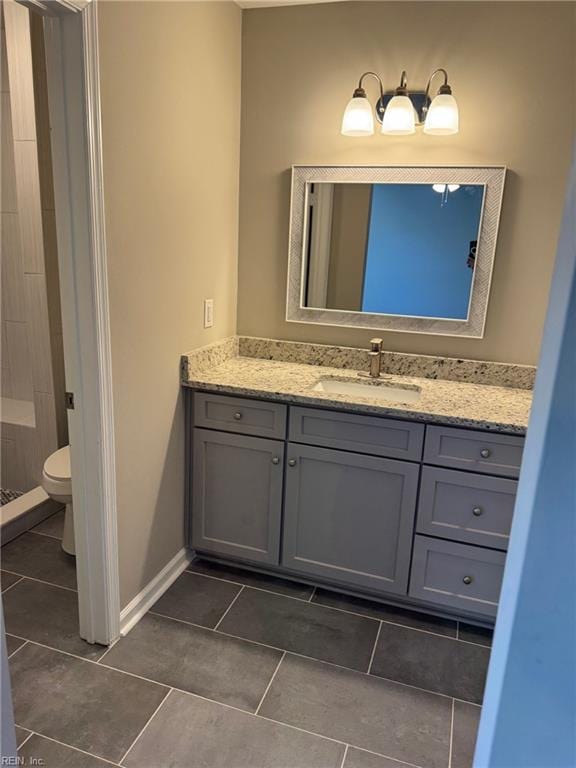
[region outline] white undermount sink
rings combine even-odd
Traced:
[[[357,381],[337,379],[328,377],[323,377],[313,387],[313,391],[365,397],[380,402],[390,402],[413,403],[419,400],[422,391],[417,387],[413,386],[409,387],[390,382],[374,380]]]

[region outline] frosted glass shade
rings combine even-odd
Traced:
[[[438,94],[432,101],[427,114],[424,127],[424,133],[432,135],[449,135],[458,133],[459,129],[459,113],[457,103],[454,97],[450,94]]]
[[[415,133],[415,111],[409,96],[399,95],[395,95],[389,102],[385,110],[381,130],[383,134],[402,135],[406,135]]]
[[[433,191],[440,193],[445,193],[447,189],[451,193],[456,191],[460,188],[460,184],[433,184]]]
[[[374,134],[374,117],[372,108],[367,98],[360,96],[356,96],[349,101],[345,109],[342,121],[341,133],[346,136],[367,136]]]

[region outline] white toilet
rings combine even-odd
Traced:
[[[43,468],[42,487],[51,498],[66,505],[64,529],[62,544],[63,550],[71,555],[75,555],[74,529],[73,517],[71,471],[70,456],[70,446],[65,446],[49,456],[46,460]]]

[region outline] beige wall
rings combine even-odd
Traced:
[[[334,184],[331,244],[326,307],[334,309],[361,310],[372,189],[372,185],[354,184]]]
[[[101,2],[99,13],[105,190],[114,392],[121,601],[124,607],[184,545],[184,416],[179,384],[179,354],[234,333],[236,319],[237,245],[239,149],[241,10],[231,3]],[[215,299],[215,321],[213,329],[203,330],[203,298]]]
[[[537,361],[574,131],[575,57],[573,3],[368,2],[251,10],[244,11],[243,34],[242,131],[238,331],[242,334],[365,346],[372,332],[288,323],[284,322],[291,164],[504,164],[509,167],[485,338],[481,341],[410,334],[384,333],[385,347],[394,350],[525,363]],[[402,68],[408,70],[409,86],[423,87],[431,70],[446,66],[461,110],[461,132],[454,137],[391,137],[345,138],[339,134],[342,111],[361,73],[371,68],[381,73],[388,88],[397,86]],[[368,84],[371,100],[377,96],[373,83]]]

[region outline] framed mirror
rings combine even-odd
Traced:
[[[286,320],[295,322],[479,338],[483,337],[505,177],[505,167],[329,166],[293,166]]]

